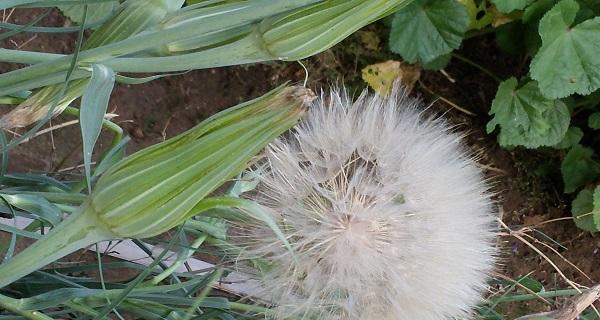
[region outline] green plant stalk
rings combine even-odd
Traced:
[[[150,282],[151,285],[157,285],[172,274],[190,258],[194,253],[204,242],[207,238],[209,236],[205,233],[196,238],[190,245],[186,250],[183,257],[178,256],[176,261],[167,268],[153,278]]]
[[[189,38],[199,34],[206,34],[226,29],[235,26],[239,26],[277,14],[323,0],[282,0],[278,1],[264,0],[250,0],[248,1],[206,8],[196,16],[188,23],[183,23],[168,29],[159,30],[148,32],[103,46],[82,51],[79,55],[80,65],[84,66],[122,56],[158,47],[183,38]],[[68,69],[71,56],[67,56],[48,62],[42,63],[0,75],[0,88],[9,85],[13,85],[50,74],[63,72]]]
[[[243,303],[235,302],[229,302],[229,305],[232,310],[243,312],[249,312],[259,314],[263,314],[267,316],[274,315],[275,313],[274,311],[268,308],[263,307],[256,305],[252,305]]]
[[[34,93],[14,109],[0,119],[0,129],[11,129],[17,127],[24,127],[45,117],[53,103],[55,98],[62,90],[62,85],[53,85],[41,89]],[[72,102],[81,96],[88,82],[88,79],[78,79],[70,82],[68,87],[64,94],[53,110],[53,114],[59,114]]]
[[[274,60],[292,61],[302,59],[326,50],[363,26],[389,14],[405,5],[409,4],[412,0],[378,0],[368,1],[360,0],[296,1],[293,6],[282,1],[265,3],[261,0],[254,0],[242,10],[230,12],[238,3],[203,7],[196,10],[182,10],[181,16],[176,15],[161,24],[162,29],[140,35],[115,43],[82,52],[80,58],[83,64],[102,63],[117,72],[166,72],[243,64]],[[55,60],[8,73],[0,76],[0,88],[11,84],[22,90],[28,88],[28,84],[32,77],[64,72],[67,56]],[[147,55],[159,52],[160,56],[144,57],[137,53],[148,50]],[[0,95],[10,93],[0,89]],[[126,54],[134,57],[119,57]],[[290,12],[284,9],[295,9]],[[10,80],[4,79],[10,75]]]
[[[223,269],[219,268],[211,273],[208,277],[207,281],[207,285],[197,295],[194,299],[193,303],[187,310],[185,315],[182,320],[190,320],[195,315],[196,311],[200,311],[200,307],[202,302],[208,295],[212,291],[212,287],[213,283],[221,279],[223,273]]]
[[[253,203],[240,198],[230,197],[213,197],[197,204],[191,211],[199,213],[210,211],[209,210],[225,207],[236,207],[245,210],[250,216],[254,216],[258,220],[263,221],[266,219],[255,215],[260,214],[260,208]],[[208,233],[201,233],[192,244],[190,244],[184,257],[178,257],[174,263],[162,272],[154,277],[150,282],[153,285],[157,285],[173,273],[188,259],[194,254],[195,250],[199,248],[206,240],[208,237]],[[284,237],[282,233],[279,237]]]
[[[168,13],[179,8],[183,4],[183,0],[172,1],[168,0],[156,0],[152,1],[140,0],[128,0],[120,6],[115,16],[105,23],[89,37],[82,47],[83,51],[126,39],[147,29],[161,21]],[[35,92],[17,107],[0,119],[0,128],[11,129],[17,127],[25,127],[45,117],[49,111],[56,96],[62,89],[62,83],[42,88]],[[90,79],[85,77],[71,82],[63,97],[52,111],[53,115],[59,115],[74,100],[81,97]]]
[[[56,227],[49,233],[30,245],[26,250],[0,265],[0,288],[4,287],[11,283],[28,274],[61,258],[67,254],[88,246],[99,241],[115,238],[114,234],[99,224],[94,216],[89,212],[81,211],[72,214],[64,221]]]
[[[559,297],[572,296],[580,294],[583,292],[587,291],[587,289],[582,289],[578,290],[574,289],[564,289],[560,290],[556,290],[541,292],[533,294],[510,295],[508,296],[502,297],[498,299],[493,299],[494,303],[500,303],[513,302],[533,300],[541,298],[554,298]]]
[[[41,196],[50,202],[57,204],[77,205],[81,205],[85,201],[86,197],[85,195],[77,193],[59,192],[34,191],[12,190],[6,190],[6,189],[1,191],[7,194],[21,194]]]
[[[236,175],[245,168],[252,157],[276,137],[294,125],[306,109],[306,104],[314,99],[314,95],[307,89],[295,87],[281,87],[259,98],[242,104],[219,113],[183,134],[138,152],[118,162],[101,177],[92,193],[79,209],[46,235],[18,255],[0,265],[0,288],[5,286],[38,269],[74,251],[105,240],[152,237],[173,228],[192,216],[201,213],[206,208],[239,204],[229,201],[209,198],[203,199],[230,178]]]
[[[123,129],[113,122],[107,119],[103,119],[102,124],[103,127],[113,133],[113,138],[111,143],[111,147],[115,146],[117,144],[122,140],[123,136]],[[70,107],[66,107],[64,111],[64,113],[77,117],[81,116],[80,115],[80,110],[76,108]]]
[[[53,320],[53,318],[47,316],[40,312],[36,311],[32,311],[24,310],[20,307],[19,300],[15,299],[2,295],[0,295],[0,307],[19,315],[27,319],[34,320]]]
[[[68,72],[66,71],[58,73],[53,73],[43,76],[37,77],[27,82],[15,83],[0,87],[0,95],[6,95],[50,85],[52,85],[60,83],[64,83]],[[70,80],[75,80],[89,77],[91,72],[81,69],[74,69],[71,75]],[[3,73],[0,77],[2,77]]]
[[[128,289],[111,289],[107,290],[82,288],[78,293],[75,298],[69,299],[69,291],[78,289],[68,288],[55,290],[57,295],[65,294],[65,300],[59,302],[59,304],[92,316],[98,316],[100,313],[92,308],[106,306],[107,299],[112,301],[116,300],[125,293],[129,295],[122,301],[119,306],[124,307],[130,302],[141,302],[143,308],[153,304],[166,309],[170,309],[164,305],[153,302],[143,301],[143,297],[148,294],[163,294],[177,291],[187,287],[192,287],[201,283],[206,283],[205,279],[198,278],[180,284],[146,287],[136,287]],[[38,307],[39,297],[35,296],[27,298],[16,299],[0,296],[0,306],[4,304],[12,306],[10,311],[21,314],[41,314],[31,309]],[[185,305],[193,305],[197,298],[187,298],[181,297]],[[246,311],[259,312],[260,307],[246,309]],[[234,302],[234,306],[240,304]],[[38,319],[49,319],[47,318],[35,318]]]
[[[39,52],[29,51],[24,50],[10,49],[0,48],[0,59],[4,62],[16,63],[31,64],[35,64],[52,61],[56,59],[65,57],[67,55],[60,54]]]

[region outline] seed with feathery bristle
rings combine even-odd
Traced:
[[[306,118],[288,136],[272,143],[265,154],[269,172],[262,177],[256,197],[257,201],[267,207],[292,246],[295,254],[290,253],[268,227],[259,224],[246,226],[246,258],[260,257],[270,262],[270,267],[261,274],[266,296],[276,305],[276,319],[286,319],[295,316],[308,319],[367,319],[430,320],[468,318],[474,305],[480,301],[495,260],[494,226],[495,214],[488,189],[480,172],[469,154],[461,145],[460,137],[441,119],[424,116],[417,101],[407,98],[399,88],[388,98],[363,93],[354,103],[344,89],[324,95],[313,104]]]

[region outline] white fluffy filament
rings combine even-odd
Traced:
[[[488,190],[481,173],[461,144],[460,139],[442,119],[423,116],[418,101],[407,98],[399,88],[389,98],[364,93],[354,102],[343,89],[317,99],[302,123],[286,138],[280,139],[270,145],[265,158],[271,170],[262,178],[255,200],[267,207],[293,247],[296,260],[269,228],[259,224],[248,227],[246,236],[250,239],[246,258],[260,257],[273,264],[263,273],[262,282],[275,306],[278,320],[293,317],[324,320],[359,319],[438,320],[470,317],[473,306],[480,301],[488,276],[494,265],[494,211]]]

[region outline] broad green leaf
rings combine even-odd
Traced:
[[[581,229],[592,232],[596,232],[600,230],[600,186],[597,186],[594,192],[587,189],[581,190],[572,202],[571,210],[575,224]]]
[[[600,186],[597,186],[594,191],[593,198],[593,217],[594,223],[597,229],[600,230]]]
[[[592,158],[594,154],[593,149],[577,144],[571,148],[561,163],[561,172],[565,186],[564,190],[566,193],[570,193],[590,182],[594,181],[600,173],[600,165]]]
[[[561,98],[575,93],[587,95],[600,87],[600,17],[593,18],[573,26],[579,6],[575,0],[563,0],[553,7],[540,21],[539,31],[542,41],[542,46],[531,62],[530,70],[532,78],[538,81],[541,92],[546,96],[552,98]]]
[[[536,148],[542,146],[551,146],[561,142],[569,126],[570,116],[567,108],[561,100],[549,100],[540,94],[535,81],[530,81],[517,90],[517,79],[513,77],[501,83],[492,104],[490,112],[494,116],[487,126],[487,132],[492,133],[498,124],[500,128],[498,139],[501,146],[524,146],[528,148]]]
[[[546,12],[552,8],[559,0],[537,0],[525,8],[522,17],[522,21],[525,23],[536,21],[542,18]]]
[[[451,0],[419,0],[399,11],[394,15],[390,36],[390,49],[399,54],[408,62],[425,64],[443,55],[451,52],[459,47],[470,22],[466,7],[457,1]]]
[[[597,15],[600,15],[600,1],[596,0],[579,0],[578,2],[582,7],[587,8]]]
[[[92,3],[88,4],[88,13],[86,19],[86,26],[91,25],[104,21],[110,17],[119,4],[118,1],[110,1],[108,2]],[[84,5],[62,5],[58,7],[66,17],[77,24],[81,24],[81,18],[83,15]]]
[[[520,10],[524,9],[527,5],[534,1],[532,0],[491,0],[491,1],[500,12],[505,13],[509,13],[515,10]]]
[[[88,85],[83,93],[80,111],[80,121],[83,145],[83,156],[85,172],[88,186],[88,191],[91,191],[91,159],[94,146],[101,132],[102,124],[108,105],[109,98],[114,85],[115,75],[113,71],[105,66],[94,64],[92,67],[92,74]]]
[[[450,62],[452,58],[452,54],[446,54],[441,56],[440,56],[422,66],[424,70],[440,70],[446,67]]]
[[[580,6],[579,10],[574,21],[575,25],[589,19],[592,19],[597,16],[600,16],[600,1],[596,0],[577,0],[577,2]]]
[[[526,24],[523,37],[524,37],[524,42],[527,55],[531,57],[535,55],[539,50],[542,45],[542,42],[538,32],[539,25],[539,21],[534,21]]]
[[[569,127],[562,140],[557,144],[553,146],[554,148],[559,149],[567,149],[579,143],[581,140],[583,136],[583,132],[580,128],[576,127]]]
[[[593,129],[596,130],[600,129],[600,112],[593,112],[588,118],[588,126]]]
[[[525,28],[527,27],[518,21],[514,21],[500,26],[496,29],[496,42],[500,48],[508,53],[513,54],[518,54],[524,50],[525,46]]]

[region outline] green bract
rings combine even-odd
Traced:
[[[196,214],[218,206],[235,206],[252,209],[255,215],[260,215],[260,210],[253,210],[251,205],[240,204],[239,199],[232,201],[225,198],[205,198],[213,191],[248,165],[251,158],[272,140],[295,124],[314,96],[310,90],[298,87],[280,87],[264,96],[221,112],[181,135],[138,152],[118,162],[100,178],[93,192],[82,206],[62,223],[23,252],[0,266],[0,288],[21,277],[73,251],[103,240],[152,237],[170,229]]]
[[[585,95],[591,93],[600,87],[600,17],[586,20],[574,26],[573,24],[580,7],[575,0],[563,0],[553,7],[540,21],[539,31],[542,41],[542,46],[531,62],[531,77],[539,82],[540,91],[547,97],[556,98],[562,98],[574,93]]]
[[[406,62],[423,64],[428,63],[441,56],[449,53],[460,46],[465,32],[469,25],[470,21],[466,6],[456,1],[418,0],[394,15],[390,37],[390,46],[391,50],[401,55]]]
[[[517,79],[513,77],[500,84],[490,111],[495,117],[487,124],[487,130],[490,134],[499,124],[500,130],[498,139],[501,146],[517,146],[521,145],[530,148],[534,148],[542,146],[551,146],[561,142],[569,126],[570,118],[569,112],[565,104],[559,100],[549,100],[540,94],[536,82],[531,81],[517,89]]]

